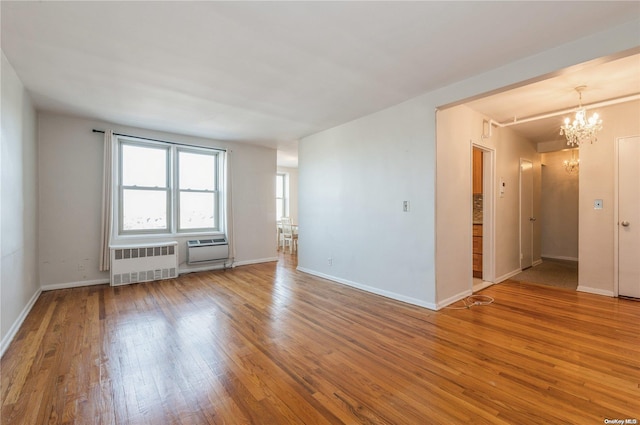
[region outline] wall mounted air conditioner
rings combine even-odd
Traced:
[[[187,241],[187,264],[197,264],[209,262],[227,260],[229,257],[229,245],[225,236],[220,236],[209,239],[191,240]]]
[[[114,245],[110,246],[111,255],[110,276],[110,284],[114,286],[165,279],[174,278],[178,276],[178,263],[177,242],[170,242],[166,243],[162,243],[127,245]]]

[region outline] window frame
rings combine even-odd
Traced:
[[[289,199],[288,194],[289,186],[288,177],[288,173],[282,172],[276,172],[276,203],[281,203],[283,216],[281,217],[277,217],[277,221],[280,221],[282,217],[290,217],[289,216]],[[281,199],[277,195],[278,187],[278,177],[282,175],[282,193],[283,195]],[[277,210],[277,204],[276,206],[276,212]]]
[[[115,145],[116,153],[113,168],[113,239],[155,237],[153,236],[172,237],[187,236],[192,235],[196,236],[216,234],[224,234],[226,223],[226,191],[225,186],[226,154],[225,150],[221,149],[170,142],[152,140],[130,136],[118,136]],[[214,177],[215,187],[213,191],[197,190],[183,190],[183,192],[203,192],[214,193],[214,227],[181,229],[180,224],[180,212],[179,197],[181,192],[179,185],[179,152],[212,155],[215,159]],[[127,186],[123,185],[123,167],[124,153],[122,147],[126,145],[166,150],[166,172],[167,186],[163,188],[153,187]],[[125,190],[147,190],[151,191],[162,190],[166,192],[166,227],[161,229],[142,229],[124,230],[124,196]]]
[[[221,231],[221,221],[220,179],[220,152],[212,149],[192,147],[177,146],[175,150],[175,170],[174,174],[175,184],[175,232],[180,234],[189,233],[212,233]],[[214,181],[214,190],[186,189],[180,189],[180,152],[191,153],[203,155],[213,156],[215,164]],[[181,219],[180,208],[181,192],[190,193],[214,193],[214,227],[206,228],[196,228],[182,229],[180,226]]]

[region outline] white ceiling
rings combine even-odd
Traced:
[[[605,29],[636,19],[640,12],[640,2],[228,2],[16,2],[0,1],[2,49],[39,109],[57,111],[134,126],[222,140],[255,143],[279,149],[279,164],[295,165],[297,139],[394,105],[420,94]],[[474,104],[499,119],[532,112],[524,109],[497,108],[509,102]],[[557,93],[563,104],[571,105],[573,81],[565,81]],[[543,95],[545,108],[555,106]]]
[[[587,106],[610,100],[623,100],[633,95],[640,95],[640,54],[637,54],[606,62],[597,61],[567,70],[556,76],[466,103],[469,107],[490,117],[499,123],[506,124],[534,142],[547,142],[564,139],[559,132],[564,117],[573,117],[570,111],[553,116],[553,112],[560,112],[578,108],[579,96],[575,88],[581,86],[587,86],[582,92],[582,104]],[[547,118],[516,124],[520,121],[547,115],[552,115]],[[589,115],[598,110],[598,106],[588,109]]]

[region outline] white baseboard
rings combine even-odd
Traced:
[[[28,314],[37,300],[43,290],[39,289],[31,298],[20,314],[16,320],[10,328],[5,336],[0,343],[0,357],[2,357],[25,320]]]
[[[227,263],[223,262],[219,262],[217,263],[210,263],[206,265],[202,265],[199,267],[179,268],[178,273],[179,275],[198,272],[218,270],[235,267],[236,264],[232,262]]]
[[[538,265],[542,264],[543,260],[541,259],[539,259],[532,262],[532,267],[534,267]]]
[[[542,258],[546,258],[553,259],[562,260],[573,261],[577,262],[580,260],[576,257],[559,256],[547,255],[542,255]]]
[[[109,284],[111,280],[107,279],[95,279],[97,280],[92,280],[72,282],[63,283],[55,284],[42,285],[41,287],[42,291],[48,291],[52,290],[65,289],[103,284]]]
[[[325,279],[330,281],[348,286],[388,298],[414,305],[427,308],[431,310],[437,310],[436,304],[411,297],[406,296],[367,285],[329,275],[301,267],[297,267],[297,270],[305,273]]]
[[[228,261],[225,263],[222,262],[203,265],[200,267],[185,268],[179,269],[179,274],[183,274],[197,272],[219,270],[227,268],[234,268],[240,266],[263,263],[268,262],[273,262],[278,261],[278,257],[269,257],[267,258],[250,260],[240,261],[234,261],[230,263]]]
[[[518,274],[523,270],[520,269],[516,269],[495,279],[495,283],[499,283],[508,279]]]
[[[278,261],[278,257],[267,257],[269,258],[256,259],[252,260],[238,261],[234,262],[234,267],[239,266],[255,264],[269,262],[274,262]]]
[[[487,288],[495,284],[494,282],[484,281],[482,281],[482,283],[477,285],[473,285],[472,293],[473,292],[477,292]]]
[[[43,285],[41,287],[41,291],[47,291],[80,287],[104,284],[109,284],[111,280],[107,279],[101,279],[82,281],[53,284]],[[217,264],[212,264],[195,268],[184,268],[178,270],[179,274],[189,273],[202,271],[215,270],[224,268],[224,263],[219,263]],[[277,257],[270,257],[268,258],[252,260],[236,262],[226,268],[267,262],[279,261]]]
[[[465,298],[471,295],[472,295],[472,290],[469,290],[469,289],[448,298],[437,303],[437,310],[447,307],[447,306]]]
[[[615,297],[613,291],[600,289],[601,288],[595,288],[583,286],[579,285],[577,288],[577,291],[582,292],[611,297]]]

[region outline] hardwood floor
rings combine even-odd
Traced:
[[[491,305],[435,312],[387,299],[295,271],[295,257],[285,254],[281,262],[246,266],[231,270],[184,275],[178,279],[113,288],[105,285],[43,293],[1,361],[2,424],[470,424],[603,424],[605,419],[640,419],[640,303],[510,281],[486,289],[480,293],[496,298]]]

